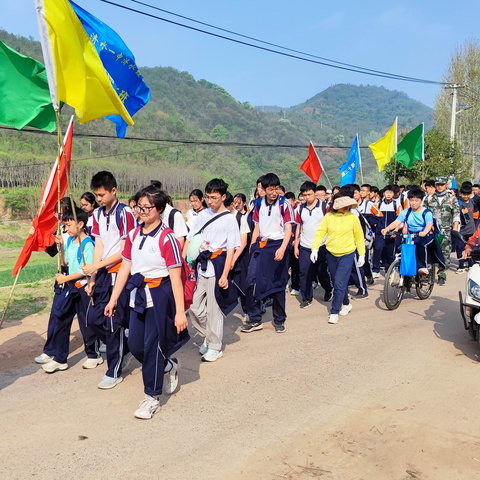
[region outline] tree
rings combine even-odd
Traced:
[[[470,168],[470,173],[468,177],[472,180],[479,177],[475,163],[475,159],[480,150],[480,132],[478,127],[480,106],[480,45],[478,40],[472,38],[467,41],[453,53],[450,63],[442,81],[452,84],[456,84],[462,86],[457,91],[458,100],[457,107],[455,138],[459,148],[466,156],[466,162]],[[452,88],[446,88],[441,90],[437,96],[434,111],[434,119],[437,126],[444,132],[449,134],[451,121],[452,105]]]
[[[408,169],[402,164],[393,160],[388,163],[385,167],[384,172],[386,180],[389,183],[404,181],[411,184],[420,184],[423,179],[433,179],[437,176],[449,176],[454,174],[458,184],[469,178],[469,165],[463,161],[463,156],[456,143],[451,144],[449,135],[436,126],[434,128],[425,133],[424,161],[417,161],[412,169]]]

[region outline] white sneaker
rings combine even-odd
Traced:
[[[172,367],[169,371],[164,374],[164,389],[165,393],[170,394],[174,392],[178,385],[178,375],[179,361],[175,358],[168,359],[172,365]]]
[[[47,373],[54,373],[58,371],[62,371],[68,369],[68,365],[67,363],[63,364],[52,360],[51,361],[47,363],[42,365],[42,369]]]
[[[100,342],[99,351],[101,353],[106,353],[107,348],[105,342],[104,344],[101,340]]]
[[[145,394],[145,399],[142,401],[137,409],[134,413],[134,417],[141,419],[151,419],[153,416],[161,407],[158,397],[153,397]]]
[[[342,305],[342,307],[339,313],[339,315],[346,316],[352,309],[353,308],[351,303],[347,304],[349,305]]]
[[[418,274],[421,275],[428,275],[429,273],[428,269],[426,268],[422,268],[418,269]],[[458,274],[458,271],[457,272]]]
[[[330,314],[329,317],[328,323],[333,324],[337,324],[339,319],[339,318],[338,314]]]
[[[205,338],[202,344],[199,348],[199,352],[202,356],[207,353],[208,349],[208,347],[206,339]]]
[[[294,296],[298,296],[300,293],[299,291],[295,289],[291,289],[290,294]]]
[[[202,361],[212,362],[216,361],[218,359],[223,357],[223,353],[221,350],[217,350],[211,349],[209,348],[206,353],[202,356]]]
[[[372,274],[372,278],[375,279],[381,278],[380,277],[380,273],[378,272],[373,272]]]
[[[83,369],[93,369],[102,364],[104,361],[102,357],[97,357],[99,358],[88,358],[84,363],[82,366]]]
[[[35,358],[35,362],[38,364],[44,364],[48,363],[53,360],[53,357],[50,356],[45,354],[46,353],[42,353],[41,355]]]
[[[115,387],[115,386],[123,381],[123,377],[119,377],[115,378],[105,375],[102,379],[98,385],[99,390],[100,389],[110,389]]]

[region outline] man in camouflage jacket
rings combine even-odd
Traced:
[[[445,268],[440,267],[438,271],[438,281],[439,285],[445,285],[446,276],[451,263],[450,259],[452,248],[451,233],[452,229],[459,230],[460,214],[460,208],[457,200],[453,193],[447,190],[447,177],[436,177],[435,184],[436,192],[427,197],[425,206],[431,210],[438,224],[439,228],[444,230],[445,234],[440,246],[445,258]]]

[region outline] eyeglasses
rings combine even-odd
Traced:
[[[143,207],[141,207],[137,205],[136,205],[132,208],[138,213],[145,214],[149,214],[152,209],[156,208],[155,206]]]

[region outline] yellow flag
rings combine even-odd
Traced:
[[[380,139],[374,143],[370,144],[369,146],[377,162],[378,166],[379,172],[383,171],[386,164],[390,161],[397,151],[397,117],[394,122],[394,123],[385,136]]]
[[[92,42],[70,4],[67,0],[35,0],[36,11],[45,63],[53,105],[56,109],[61,101],[74,108],[79,122],[83,123],[110,115],[121,115],[128,125],[133,125],[133,121],[114,88],[98,54]]]

